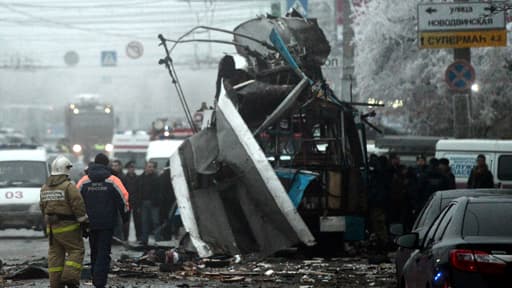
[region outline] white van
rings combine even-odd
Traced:
[[[136,173],[139,175],[143,171],[145,163],[145,159],[148,147],[150,141],[150,137],[147,132],[143,131],[129,131],[119,134],[115,134],[112,141],[113,149],[111,153],[111,158],[122,161],[123,166],[130,161],[134,161],[135,163]]]
[[[171,156],[178,148],[183,142],[185,140],[170,139],[165,140],[156,140],[150,142],[147,150],[146,159],[147,162],[151,161],[157,163],[157,171],[161,171],[165,167]]]
[[[494,177],[494,185],[506,188],[512,187],[512,140],[498,140],[476,139],[449,139],[445,140],[439,140],[436,145],[436,149],[435,158],[445,158],[449,159],[452,172],[455,176],[458,189],[467,186],[467,181],[470,175],[471,170],[476,164],[476,159],[479,154],[483,154],[486,158],[487,165]]]
[[[40,230],[44,230],[44,224],[42,214],[39,207],[40,197],[40,189],[45,182],[49,174],[46,152],[44,148],[30,147],[16,148],[0,146],[0,229],[15,228],[24,228]]]

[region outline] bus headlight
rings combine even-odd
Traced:
[[[106,107],[105,106],[104,111],[106,114],[110,114],[111,112],[111,108],[110,107]]]
[[[112,152],[114,147],[113,145],[109,143],[110,144],[106,144],[105,147],[105,151],[108,152]]]
[[[82,149],[81,145],[77,144],[74,144],[76,145],[73,145],[72,149],[75,153],[79,153],[83,150]]]
[[[79,114],[80,112],[78,108],[74,108],[73,111],[74,114]]]

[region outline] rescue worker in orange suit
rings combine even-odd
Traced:
[[[119,179],[111,174],[111,170],[108,168],[109,160],[105,154],[100,153],[96,155],[94,163],[88,167],[88,176],[86,180],[81,183],[80,191],[84,200],[90,224],[90,230],[89,241],[91,253],[91,271],[94,287],[105,287],[107,284],[107,278],[110,266],[111,240],[113,235],[114,227],[117,223],[118,212],[122,215],[128,215],[129,208],[128,203],[128,193]]]
[[[48,263],[48,268],[50,283],[50,287],[79,287],[79,283],[84,255],[84,246],[81,225],[84,229],[88,222],[85,205],[81,195],[74,185],[70,182],[69,178],[70,170],[73,164],[66,158],[60,155],[51,163],[51,174],[42,188],[40,194],[40,207],[45,219],[49,240]]]

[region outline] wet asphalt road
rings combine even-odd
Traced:
[[[366,259],[357,257],[337,258],[329,260],[322,259],[286,258],[271,257],[266,259],[255,261],[246,261],[223,268],[213,269],[199,269],[193,265],[181,271],[170,273],[158,273],[158,267],[144,267],[145,272],[157,272],[158,278],[151,279],[129,278],[122,278],[114,274],[109,275],[109,286],[114,287],[303,287],[340,287],[344,288],[353,287],[395,287],[394,268],[392,264],[368,265]],[[41,231],[21,230],[10,230],[0,231],[0,259],[4,264],[4,271],[20,267],[25,263],[46,261],[48,241],[43,236]],[[3,280],[0,273],[0,287],[48,287],[48,280],[44,279],[15,281]],[[129,251],[122,246],[112,246],[112,258],[113,262],[120,259],[122,254],[135,258],[140,257],[143,252]],[[90,281],[83,280],[80,287],[93,287]],[[86,255],[84,263],[89,263],[89,249],[86,241]]]

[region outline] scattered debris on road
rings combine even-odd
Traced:
[[[44,267],[39,266],[35,265],[30,265],[20,268],[16,269],[13,271],[8,273],[4,278],[4,279],[13,280],[20,280],[35,279],[48,278],[48,270]]]
[[[387,288],[396,286],[394,265],[387,263],[377,265],[369,264],[367,257],[323,258],[304,258],[299,253],[285,257],[277,257],[259,258],[249,255],[229,257],[225,256],[218,256],[207,258],[199,258],[197,254],[189,253],[172,248],[167,250],[160,248],[146,251],[137,256],[122,253],[112,264],[109,276],[109,283],[114,286],[124,286],[129,282],[131,287],[138,287],[150,284],[168,283],[177,287],[202,287],[206,286],[219,287],[283,287],[341,287],[345,288],[360,287],[378,287]],[[21,264],[11,264],[3,262],[0,271],[0,287],[11,287],[25,285],[41,287],[33,283],[43,283],[48,276],[46,266],[39,266],[47,259],[36,259],[36,261],[25,262]],[[83,283],[86,287],[90,280],[90,271],[88,279],[87,274],[89,263],[84,263]],[[29,279],[42,279],[28,284]]]

